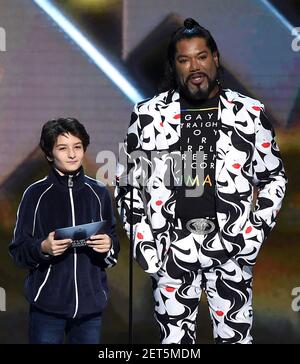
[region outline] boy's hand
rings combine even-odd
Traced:
[[[71,245],[72,241],[71,239],[67,239],[57,240],[54,239],[55,232],[54,231],[49,233],[48,237],[41,243],[41,251],[46,254],[52,255],[53,256],[57,256],[63,254],[66,249]]]
[[[86,241],[86,244],[91,247],[97,252],[101,253],[105,253],[109,251],[111,247],[112,243],[112,239],[106,234],[98,234],[100,235],[95,235],[90,237],[90,239]]]

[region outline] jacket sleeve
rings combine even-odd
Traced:
[[[277,144],[274,130],[271,124],[266,117],[264,110],[261,110],[260,117],[255,119],[255,134],[254,166],[254,182],[258,189],[256,204],[253,214],[254,223],[259,220],[264,234],[265,239],[275,225],[277,215],[281,207],[285,192],[287,180],[280,152]]]
[[[151,227],[146,211],[146,204],[143,192],[144,183],[147,179],[150,166],[149,158],[142,149],[142,128],[137,106],[135,106],[131,116],[131,121],[125,141],[120,151],[119,159],[117,167],[116,184],[115,194],[117,207],[125,230],[130,240],[130,227],[132,224],[133,232],[133,253],[134,257],[144,270],[149,273],[157,271],[160,263],[157,253],[156,246]]]
[[[112,244],[111,249],[107,252],[105,257],[104,258],[105,268],[109,268],[114,266],[117,262],[118,256],[120,250],[120,246],[118,238],[116,232],[116,220],[115,218],[111,199],[110,194],[107,188],[105,188],[104,203],[104,208],[103,219],[107,220],[108,222],[108,234],[112,240]]]
[[[41,252],[41,244],[45,237],[41,238],[36,237],[33,235],[35,216],[35,207],[37,204],[34,197],[30,191],[26,190],[24,193],[17,212],[17,219],[12,240],[9,246],[9,251],[15,264],[23,268],[34,269],[41,263],[51,260],[52,257]]]

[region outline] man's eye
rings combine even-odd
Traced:
[[[75,149],[82,149],[82,146],[76,146]]]
[[[187,59],[179,59],[179,63],[186,63],[187,61]]]
[[[60,151],[67,149],[63,147],[61,148],[57,149]]]

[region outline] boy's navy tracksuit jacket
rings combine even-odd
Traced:
[[[108,291],[105,269],[116,264],[119,251],[119,243],[115,231],[115,222],[110,195],[106,187],[95,180],[85,176],[82,168],[73,175],[68,174],[61,176],[53,167],[48,176],[43,179],[32,184],[24,193],[18,210],[17,221],[12,242],[9,248],[11,255],[17,265],[30,269],[25,284],[25,294],[30,304],[46,312],[68,318],[77,318],[92,314],[101,313],[107,303]],[[51,256],[41,253],[41,242],[47,238],[49,233],[60,228],[95,222],[100,220],[107,220],[108,224],[107,234],[112,238],[112,247],[108,253],[99,253],[86,246],[75,248],[70,247],[60,256]]]

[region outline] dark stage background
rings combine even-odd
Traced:
[[[170,32],[186,17],[192,16],[211,31],[219,47],[224,68],[224,85],[260,99],[264,102],[276,129],[289,180],[288,190],[277,226],[263,247],[255,268],[254,291],[254,338],[257,343],[300,343],[300,307],[291,291],[300,285],[300,190],[300,45],[292,31],[293,27],[300,27],[300,1],[226,0],[64,0],[42,1],[20,0],[0,0],[0,29],[5,29],[0,34],[0,273],[0,286],[6,291],[6,311],[0,311],[0,343],[27,343],[27,304],[23,295],[23,283],[26,272],[14,267],[8,253],[8,245],[12,236],[18,203],[26,186],[47,174],[47,166],[37,146],[41,125],[50,118],[61,116],[74,116],[83,122],[91,136],[91,145],[85,161],[86,171],[93,177],[101,175],[100,164],[96,159],[97,153],[106,150],[116,153],[125,135],[133,103],[155,93],[163,71],[164,53]],[[108,272],[111,293],[109,306],[104,314],[103,343],[126,343],[128,326],[128,242],[119,224],[118,230],[121,241],[121,253],[118,265]],[[139,267],[134,266],[134,343],[158,343],[158,329],[154,320],[150,282]],[[80,47],[78,34],[69,35],[37,3],[47,4],[48,11],[55,9],[61,14],[97,48],[89,55]],[[203,295],[198,320],[198,343],[212,343],[211,326],[206,302]],[[129,87],[100,61],[99,54],[103,55],[135,88],[137,92],[129,95]],[[5,34],[5,50],[3,40]]]

